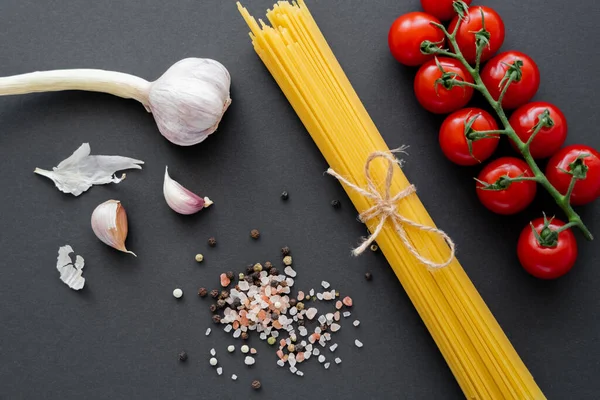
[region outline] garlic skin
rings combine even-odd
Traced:
[[[183,215],[190,215],[196,213],[204,208],[207,208],[214,203],[207,197],[202,198],[184,187],[169,176],[167,165],[165,172],[163,187],[163,193],[166,201],[170,208],[176,212]]]
[[[187,58],[176,63],[170,68],[157,80],[150,85],[148,100],[149,109],[153,114],[160,131],[168,140],[177,145],[186,146],[194,145],[203,141],[216,130],[225,112],[231,103],[230,92],[231,79],[228,70],[220,63],[211,59]]]
[[[128,232],[128,224],[126,212],[119,201],[115,200],[109,200],[96,207],[92,214],[91,221],[92,230],[98,238],[104,243],[120,251],[131,254],[137,257],[135,253],[127,250],[125,246],[125,242]]]

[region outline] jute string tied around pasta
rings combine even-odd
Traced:
[[[413,184],[393,196],[390,192],[395,164],[401,166],[401,162],[395,157],[393,153],[405,153],[406,146],[397,149],[386,152],[379,151],[371,153],[367,159],[364,170],[367,182],[367,189],[362,188],[352,183],[331,168],[327,169],[327,173],[362,195],[373,200],[375,204],[370,208],[362,212],[359,216],[360,221],[364,223],[376,218],[380,220],[373,233],[358,247],[352,250],[352,255],[357,256],[363,253],[378,237],[388,219],[392,221],[394,228],[409,251],[423,264],[433,269],[439,269],[448,266],[453,260],[455,256],[455,244],[447,234],[441,230],[434,227],[424,225],[406,218],[398,212],[397,202],[417,192]],[[438,235],[444,239],[450,248],[450,254],[447,260],[441,263],[437,263],[427,258],[423,257],[410,241],[403,225],[408,225]],[[383,193],[379,191],[371,176],[370,169],[370,163],[379,158],[386,159],[388,166]]]

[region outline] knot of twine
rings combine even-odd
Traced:
[[[359,220],[364,223],[376,218],[380,220],[373,233],[358,247],[351,252],[355,257],[361,254],[375,241],[382,230],[387,220],[391,220],[395,230],[410,253],[427,266],[433,269],[439,269],[448,266],[453,260],[455,256],[455,244],[447,234],[441,230],[433,227],[420,224],[401,215],[398,210],[397,203],[411,194],[417,193],[414,184],[392,196],[390,192],[395,164],[401,166],[401,162],[392,153],[405,153],[406,146],[388,152],[373,152],[367,159],[364,170],[367,182],[367,189],[362,188],[352,183],[332,169],[328,168],[327,173],[362,195],[373,200],[375,204],[370,208],[362,212],[359,216]],[[439,235],[449,246],[451,252],[447,260],[441,263],[437,263],[427,258],[423,257],[410,241],[403,225],[408,225],[424,231]],[[379,191],[371,176],[370,169],[371,162],[381,157],[387,161],[388,166],[383,194]]]

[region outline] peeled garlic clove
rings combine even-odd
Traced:
[[[153,115],[160,131],[168,140],[177,145],[186,146],[194,145],[203,141],[216,130],[223,115],[231,103],[230,92],[231,77],[227,69],[220,63],[212,59],[186,58],[174,64],[158,79],[151,83],[148,94],[149,108]]]
[[[120,251],[132,254],[136,257],[136,254],[126,249],[125,242],[128,232],[128,224],[126,212],[119,201],[115,200],[109,200],[99,205],[93,212],[91,219],[92,228],[96,236],[104,243]]]
[[[184,187],[169,176],[167,165],[165,172],[163,191],[165,199],[170,208],[179,214],[188,215],[196,213],[202,209],[210,206],[214,203],[207,197],[202,198]]]

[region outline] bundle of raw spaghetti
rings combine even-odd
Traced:
[[[468,399],[544,399],[543,394],[468,277],[454,256],[453,245],[447,236],[437,229],[378,131],[344,73],[305,4],[300,0],[297,4],[280,1],[266,13],[272,27],[257,21],[238,2],[238,8],[249,26],[254,48],[288,99],[331,167],[330,173],[341,180],[348,195],[376,238],[377,242],[419,313]]]

